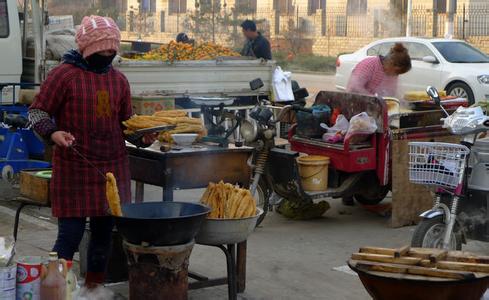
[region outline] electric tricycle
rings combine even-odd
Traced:
[[[254,176],[252,183],[252,192],[255,192],[259,203],[266,213],[271,205],[278,204],[278,211],[289,217],[300,219],[316,217],[321,215],[330,207],[327,202],[314,202],[315,199],[352,197],[362,204],[371,205],[377,204],[384,199],[390,189],[389,152],[390,134],[388,124],[387,106],[382,98],[338,92],[323,91],[317,95],[313,106],[326,105],[333,110],[338,110],[348,119],[365,111],[375,121],[377,129],[374,133],[361,137],[362,134],[349,136],[341,143],[326,142],[320,137],[312,137],[304,136],[297,132],[297,123],[291,126],[288,136],[290,147],[277,147],[274,142],[277,124],[289,111],[311,111],[300,105],[287,105],[274,117],[270,108],[263,104],[257,107],[249,120],[241,124],[241,134],[248,145],[254,145],[257,150],[253,158]],[[309,192],[304,190],[298,168],[297,158],[302,154],[326,156],[330,158],[328,182],[328,189],[321,191]],[[360,136],[362,143],[354,143]],[[286,200],[277,204],[276,199]]]
[[[489,138],[478,138],[489,130],[489,118],[480,106],[466,108],[461,106],[453,113],[449,115],[440,103],[438,92],[432,87],[428,87],[427,92],[435,103],[439,105],[447,117],[442,119],[443,125],[451,134],[461,136],[461,144],[425,142],[410,142],[409,147],[409,177],[411,182],[432,187],[435,195],[433,207],[420,215],[421,221],[417,226],[411,241],[413,247],[440,248],[448,250],[460,250],[467,238],[488,242],[489,238]]]

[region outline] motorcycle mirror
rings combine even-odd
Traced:
[[[259,89],[263,87],[264,85],[263,80],[262,82],[261,78],[256,78],[258,79],[255,79],[249,82],[251,90],[253,90],[254,91]]]
[[[441,105],[441,101],[439,95],[439,94],[435,87],[431,86],[428,86],[426,91],[427,93],[430,97],[435,103],[437,105]]]

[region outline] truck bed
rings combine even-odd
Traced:
[[[160,61],[141,61],[121,59],[116,59],[113,65],[125,74],[128,79],[133,94],[155,94],[172,97],[191,96],[249,96],[256,95],[257,91],[251,91],[249,82],[260,77],[264,84],[260,91],[261,95],[271,93],[273,71],[276,65],[274,61],[250,60],[241,59],[237,60],[229,60],[223,59],[200,61],[179,61],[172,63]]]

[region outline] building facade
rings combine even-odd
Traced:
[[[186,32],[198,40],[212,40],[235,47],[240,36],[239,22],[247,18],[257,20],[260,30],[271,39],[275,48],[286,51],[288,47],[284,40],[300,39],[307,47],[303,50],[320,55],[334,56],[342,53],[351,52],[372,41],[380,38],[405,35],[407,23],[407,0],[127,0],[126,23],[123,33],[124,39],[131,40],[138,39],[165,43],[173,39],[180,32]],[[455,22],[455,38],[462,38],[489,52],[489,0],[457,0]],[[413,0],[413,12],[411,22],[412,35],[432,37],[444,37],[448,0]]]

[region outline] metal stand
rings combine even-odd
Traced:
[[[13,235],[15,242],[17,239],[18,229],[20,217],[21,210],[26,206],[29,205],[21,201],[21,203],[17,209],[16,211],[14,224]]]
[[[16,211],[14,223],[13,234],[14,240],[17,240],[19,221],[20,223],[20,214],[24,207],[29,206],[36,206],[40,208],[43,207],[49,207],[49,204],[42,204],[25,197],[18,197],[13,201],[21,203],[20,204]]]
[[[228,300],[236,300],[238,291],[237,279],[236,252],[236,244],[231,244],[226,246],[227,248],[223,245],[218,245],[212,246],[218,248],[222,250],[226,256],[227,270],[227,277],[212,279],[195,273],[189,272],[189,277],[198,281],[189,283],[189,290],[198,289],[217,286],[227,284],[228,286]]]

